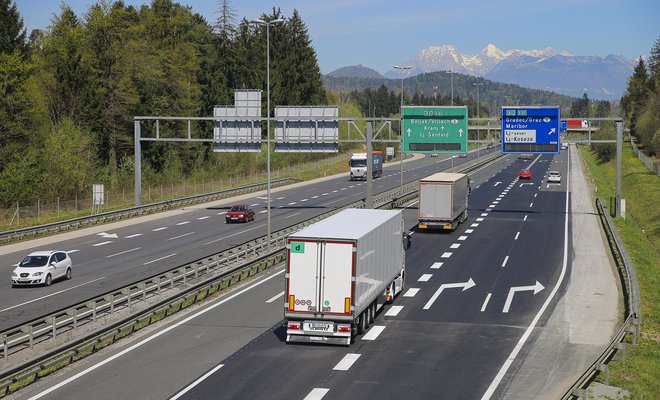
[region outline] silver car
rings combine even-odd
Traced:
[[[550,171],[548,175],[547,181],[550,183],[561,183],[561,176],[559,172],[557,171]]]
[[[39,251],[31,253],[23,259],[11,273],[12,286],[43,285],[50,286],[53,281],[60,278],[71,279],[72,275],[72,260],[66,252],[62,251],[57,251],[50,250],[46,251]]]

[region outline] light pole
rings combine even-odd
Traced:
[[[269,26],[276,24],[283,23],[285,20],[280,18],[266,22],[266,21],[258,19],[253,20],[250,22],[262,26],[266,25],[267,37],[267,116],[267,252],[270,253],[271,243],[271,185],[270,150],[270,72],[269,31]]]
[[[401,132],[400,155],[400,190],[402,194],[403,176],[403,134],[404,136],[403,127],[403,98],[404,94],[403,90],[404,70],[410,70],[413,66],[399,66],[395,65],[393,68],[401,71],[401,102],[400,115],[401,119],[400,128]]]
[[[453,70],[450,69],[450,71],[444,71],[447,73],[451,74],[451,106],[455,105],[454,104],[454,85]]]
[[[436,105],[437,95],[437,91],[438,87],[437,86],[433,86],[432,89],[433,89],[434,101],[434,105]]]
[[[477,119],[481,118],[480,117],[480,102],[479,91],[479,87],[483,85],[483,83],[472,83],[474,84],[472,85],[477,87]],[[477,121],[477,158],[479,158],[480,138],[480,121]]]

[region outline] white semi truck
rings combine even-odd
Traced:
[[[350,180],[367,180],[367,152],[361,152],[359,153],[353,153],[349,161],[350,171]],[[383,156],[382,151],[372,151],[372,177],[377,178],[382,176],[383,164]]]
[[[284,314],[287,324],[286,342],[315,342],[350,345],[352,338],[368,329],[380,307],[395,297],[403,289],[405,270],[405,250],[410,244],[410,236],[405,232],[401,211],[362,209],[347,209],[298,231],[287,238],[287,262],[285,280],[285,293]]]
[[[470,193],[470,183],[469,178],[466,174],[452,173],[436,173],[420,180],[418,210],[418,218],[419,222],[418,227],[421,229],[431,229],[454,230],[460,222],[466,221],[468,214],[468,197]]]

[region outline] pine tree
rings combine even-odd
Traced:
[[[26,49],[26,33],[23,27],[23,20],[18,12],[13,0],[0,0],[0,53],[10,53],[18,49],[22,54]]]
[[[624,112],[629,120],[630,128],[632,133],[636,133],[636,121],[642,108],[648,97],[649,87],[649,78],[643,58],[640,57],[632,75],[628,80],[628,85],[626,92],[622,98],[621,103]]]
[[[655,42],[653,47],[652,47],[648,61],[649,72],[650,74],[650,78],[649,82],[652,89],[660,88],[660,36]]]

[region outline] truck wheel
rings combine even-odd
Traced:
[[[374,302],[369,308],[369,324],[373,324],[374,323],[376,308],[376,303]]]
[[[358,317],[357,326],[357,333],[361,335],[362,334],[366,331],[364,322],[365,318],[364,317],[364,313]]]
[[[370,322],[371,316],[370,317],[371,311],[371,306],[370,306],[363,312],[364,316],[364,330],[366,331],[370,328],[371,324]]]

